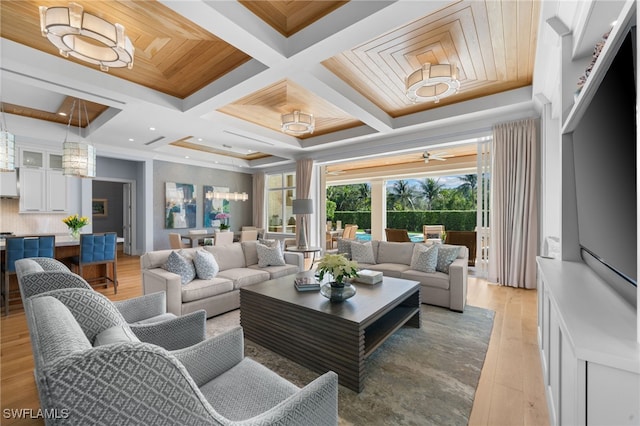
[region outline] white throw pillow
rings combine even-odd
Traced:
[[[277,266],[283,266],[286,264],[284,259],[283,254],[279,246],[273,247],[269,247],[263,244],[258,243],[256,246],[257,250],[258,260],[258,267]]]
[[[353,260],[359,263],[375,264],[376,263],[371,242],[361,243],[355,241],[351,241],[351,250],[352,260]]]
[[[427,246],[420,244],[415,244],[414,247],[410,267],[414,270],[429,273],[435,273],[438,259],[438,246],[436,245]]]
[[[199,279],[206,279],[204,280],[212,279],[216,276],[219,271],[219,266],[216,261],[214,257],[210,252],[203,250],[197,250],[194,257],[193,261],[196,271],[196,273]]]
[[[181,280],[181,284],[186,284],[190,282],[195,278],[196,274],[195,268],[193,262],[185,257],[174,251],[169,255],[166,263],[164,264],[163,268],[168,271],[176,274],[180,276]]]

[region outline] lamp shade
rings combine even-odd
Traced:
[[[313,214],[313,199],[295,199],[292,203],[293,214]]]

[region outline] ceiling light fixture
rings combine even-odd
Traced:
[[[87,178],[92,178],[96,177],[96,151],[92,144],[78,141],[78,142],[68,140],[69,132],[73,118],[74,111],[76,104],[76,100],[74,100],[69,117],[69,121],[63,145],[63,155],[62,159],[63,175]],[[83,106],[87,123],[86,132],[89,133],[89,120],[86,105],[82,100],[77,102],[78,106],[78,137],[82,138],[82,110]]]
[[[83,11],[83,7],[75,3],[70,3],[68,7],[50,7],[40,6],[40,22],[42,35],[58,48],[60,55],[66,58],[70,55],[74,57],[99,66],[102,71],[108,71],[110,67],[127,67],[132,70],[134,58],[134,47],[129,38],[125,36],[125,29],[120,23],[113,24],[95,15]]]
[[[406,96],[413,102],[433,101],[437,103],[443,98],[457,93],[460,87],[460,83],[458,79],[458,70],[456,66],[451,64],[435,64],[425,63],[418,69],[412,72],[406,79]]]
[[[0,103],[0,113],[1,117],[0,124],[0,172],[10,172],[15,170],[15,136],[11,133],[7,129],[3,107],[3,103]]]
[[[291,113],[282,114],[281,118],[282,126],[282,131],[286,133],[292,133],[298,135],[309,133],[312,134],[315,128],[315,120],[312,114],[307,113],[296,110]]]
[[[214,191],[206,193],[206,198],[211,199],[218,200],[241,201],[247,201],[249,197],[247,193],[245,192],[240,193],[236,192],[231,193],[229,192]]]

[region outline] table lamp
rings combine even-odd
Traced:
[[[292,203],[293,214],[297,215],[301,215],[300,222],[300,230],[298,233],[298,248],[306,249],[308,246],[306,231],[306,224],[305,215],[309,214],[313,214],[313,200],[309,199],[295,199]]]

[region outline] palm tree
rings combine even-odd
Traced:
[[[393,186],[389,190],[389,196],[393,202],[393,204],[398,206],[400,210],[407,210],[409,206],[411,210],[415,210],[414,204],[414,200],[416,196],[415,191],[410,185],[408,181],[400,179],[394,182]]]
[[[426,202],[426,206],[427,210],[432,210],[433,202],[438,198],[443,187],[443,185],[439,183],[439,179],[437,180],[431,178],[427,178],[419,182],[419,186],[418,190],[421,196],[423,196]]]
[[[460,179],[463,183],[456,188],[466,197],[472,201],[475,206],[477,195],[477,174],[466,174],[468,175],[461,176]]]

